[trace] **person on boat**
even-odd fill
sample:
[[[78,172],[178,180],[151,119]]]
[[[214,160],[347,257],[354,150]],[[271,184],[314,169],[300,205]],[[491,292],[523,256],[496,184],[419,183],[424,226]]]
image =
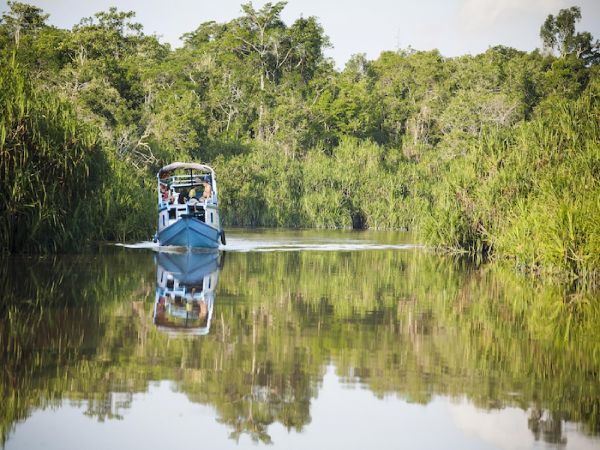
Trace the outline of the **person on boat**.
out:
[[[197,190],[195,185],[189,192],[189,199],[196,198],[197,198]]]
[[[163,303],[158,304],[155,318],[155,322],[160,324],[161,323],[165,320],[166,312],[166,306],[163,301]]]
[[[208,199],[211,198],[212,194],[212,188],[210,184],[208,182],[204,181],[203,180],[202,184],[204,187],[203,197],[204,199]]]
[[[198,315],[198,319],[203,322],[205,321],[208,315],[208,307],[205,301],[203,299],[198,301],[199,310]]]
[[[163,201],[167,201],[169,198],[169,189],[167,185],[161,182],[160,185],[160,190]]]

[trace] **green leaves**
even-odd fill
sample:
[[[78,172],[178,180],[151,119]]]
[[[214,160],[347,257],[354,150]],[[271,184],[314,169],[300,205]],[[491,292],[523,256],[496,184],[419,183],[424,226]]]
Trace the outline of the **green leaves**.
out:
[[[221,203],[225,224],[257,226],[414,228],[427,243],[442,248],[514,258],[521,266],[562,268],[575,275],[597,270],[594,196],[598,186],[598,72],[594,59],[598,49],[590,33],[574,31],[581,14],[577,6],[548,17],[540,33],[547,47],[561,51],[562,58],[497,46],[480,55],[446,58],[437,51],[389,50],[372,62],[361,54],[351,57],[343,71],[337,71],[322,52],[331,44],[316,17],[300,18],[288,25],[282,18],[285,1],[256,8],[250,3],[242,5],[242,16],[223,23],[207,22],[183,36],[184,46],[176,51],[144,33],[133,12],[112,8],[84,20],[70,31],[45,26],[46,15],[38,8],[13,2],[0,29],[0,57],[6,67],[0,97],[5,107],[0,125],[0,142],[5,160],[2,192],[25,199],[18,214],[29,225],[7,228],[7,235],[31,228],[59,236],[76,235],[123,239],[151,235],[154,192],[138,181],[152,178],[158,165],[175,160],[197,160],[216,164],[222,184]],[[86,182],[62,199],[61,183],[67,182],[71,171]],[[102,194],[96,210],[80,203],[93,184]],[[61,176],[47,179],[41,168],[48,160]],[[25,46],[8,45],[18,28]],[[97,227],[84,225],[86,215],[102,223]],[[75,209],[73,229],[62,222]],[[53,204],[54,211],[35,210],[40,203]],[[95,173],[103,173],[105,183],[87,179]],[[9,71],[22,66],[21,76]]]
[[[575,33],[575,24],[581,20],[581,10],[578,6],[574,6],[567,9],[561,9],[557,16],[549,15],[540,29],[540,35],[545,50],[549,52],[557,49],[562,59],[568,56],[573,56],[583,61],[587,64],[596,64],[600,59],[600,50],[597,40],[595,44],[592,41],[592,35],[588,32]]]
[[[75,247],[88,237],[96,215],[75,218],[71,213],[78,203],[84,201],[98,186],[104,163],[103,155],[99,151],[97,131],[80,123],[69,106],[55,96],[39,90],[32,86],[15,64],[3,68],[0,74],[0,90],[2,94],[2,138],[0,142],[0,171],[3,175],[0,206],[2,220],[0,246],[2,252],[56,250],[60,248]],[[80,230],[76,237],[73,230]]]
[[[34,33],[41,28],[46,26],[45,22],[50,15],[44,14],[41,8],[23,3],[8,0],[7,4],[10,10],[2,15],[2,20],[6,25],[10,34],[13,38],[15,43],[15,47],[19,47],[22,37],[26,35]]]

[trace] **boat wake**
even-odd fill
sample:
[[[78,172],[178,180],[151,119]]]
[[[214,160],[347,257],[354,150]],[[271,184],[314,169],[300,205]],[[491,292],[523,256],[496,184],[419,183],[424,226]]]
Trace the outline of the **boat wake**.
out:
[[[230,238],[226,246],[223,250],[234,252],[278,252],[301,251],[351,251],[384,250],[393,249],[404,250],[421,248],[421,245],[409,244],[384,244],[373,242],[367,242],[363,241],[357,242],[321,242],[317,243],[301,242],[296,242],[280,243],[269,241],[250,241],[242,239],[234,239]]]
[[[159,244],[152,241],[142,241],[144,242],[132,243],[134,244],[120,243],[116,243],[115,245],[119,247],[121,247],[133,249],[156,249],[160,247]]]
[[[140,242],[131,244],[123,243],[116,243],[115,245],[119,247],[127,248],[132,249],[147,249],[163,253],[188,253],[189,251],[188,247],[172,246],[162,246],[155,242],[151,241],[144,241]],[[213,252],[217,249],[204,248],[192,248],[192,253],[200,253]],[[222,246],[218,250],[229,250],[229,248]]]
[[[349,233],[343,234],[333,232],[329,234],[325,232],[305,233],[265,232],[239,231],[238,230],[227,233],[227,246],[219,245],[219,250],[230,252],[282,252],[305,251],[358,251],[381,250],[407,250],[424,248],[422,245],[404,242],[400,239],[395,242],[387,240],[379,240],[374,235],[366,233],[358,235]],[[133,249],[149,249],[154,251],[179,253],[189,251],[184,247],[162,246],[150,240],[131,244],[115,244],[122,247]],[[207,251],[207,249],[196,249],[200,251]]]

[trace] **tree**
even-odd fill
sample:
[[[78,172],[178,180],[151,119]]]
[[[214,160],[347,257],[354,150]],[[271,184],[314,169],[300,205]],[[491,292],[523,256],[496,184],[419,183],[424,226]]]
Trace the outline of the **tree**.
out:
[[[2,14],[2,19],[8,28],[9,34],[13,36],[15,43],[15,47],[19,47],[21,36],[27,33],[33,33],[42,27],[47,26],[45,22],[49,16],[48,14],[43,14],[43,10],[37,7],[19,2],[8,1],[10,12]]]
[[[103,58],[110,57],[117,61],[129,54],[135,53],[136,48],[142,34],[142,25],[131,21],[135,16],[135,12],[131,11],[119,12],[115,7],[111,7],[108,12],[98,12],[92,17],[88,17],[81,20],[79,25],[76,25],[73,30],[74,39],[77,43],[80,49],[84,49],[90,58]]]
[[[274,4],[268,3],[258,11],[249,3],[242,5],[244,15],[234,23],[234,33],[237,44],[234,50],[247,64],[257,82],[258,98],[258,121],[256,136],[263,141],[273,136],[273,129],[278,127],[269,122],[272,118],[271,112],[281,94],[280,86],[286,84],[291,88],[299,91],[305,87],[315,75],[323,60],[322,49],[330,44],[316,18],[299,19],[288,28],[279,16],[287,3],[282,1]]]
[[[291,68],[299,70],[304,81],[307,82],[313,78],[316,72],[323,61],[323,49],[331,46],[330,40],[324,33],[322,26],[318,23],[316,17],[310,17],[297,19],[288,30],[294,50],[290,63]]]
[[[274,5],[269,3],[259,10],[255,10],[251,3],[243,4],[242,9],[245,14],[239,21],[239,32],[237,37],[241,43],[240,49],[242,53],[250,56],[254,55],[257,61],[260,95],[260,102],[258,110],[258,127],[257,134],[259,139],[263,139],[265,134],[264,125],[266,94],[266,81],[276,81],[279,70],[289,57],[292,49],[285,49],[284,33],[285,25],[279,17],[287,2],[278,2]]]
[[[597,63],[600,59],[600,45],[598,41],[592,44],[593,38],[590,32],[575,33],[575,24],[581,20],[581,9],[576,6],[566,9],[561,9],[556,17],[549,14],[540,30],[540,35],[545,50],[551,52],[557,49],[562,59],[570,55],[574,55],[589,64]]]

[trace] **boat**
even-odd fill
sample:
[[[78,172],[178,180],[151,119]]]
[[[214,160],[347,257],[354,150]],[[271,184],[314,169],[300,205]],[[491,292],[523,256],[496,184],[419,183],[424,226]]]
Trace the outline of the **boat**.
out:
[[[218,248],[220,242],[225,246],[225,235],[220,222],[217,195],[217,184],[214,170],[206,165],[194,163],[175,162],[161,168],[157,174],[158,192],[158,228],[154,239],[161,246],[174,246],[192,248]]]
[[[215,251],[178,253],[158,252],[156,259],[157,270],[156,295],[153,316],[153,320],[158,330],[172,337],[203,336],[209,333],[214,304],[219,272],[224,262],[224,253]]]

